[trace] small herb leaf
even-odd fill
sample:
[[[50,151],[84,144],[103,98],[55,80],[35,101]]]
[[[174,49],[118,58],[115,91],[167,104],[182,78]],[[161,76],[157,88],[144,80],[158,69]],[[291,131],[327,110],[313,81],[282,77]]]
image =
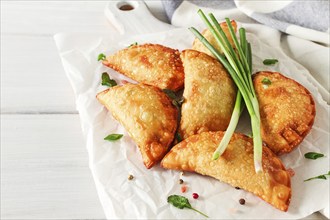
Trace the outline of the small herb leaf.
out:
[[[119,139],[123,137],[123,134],[112,134],[108,135],[108,136],[104,138],[104,140],[113,141],[119,140]]]
[[[178,104],[181,106],[185,100],[185,98],[183,96],[177,100]]]
[[[329,173],[321,175],[314,177],[304,180],[304,182],[316,179],[321,179],[325,180],[328,178],[325,176],[329,175],[328,176],[330,175],[330,171],[327,172]]]
[[[198,210],[194,209],[189,202],[189,200],[185,197],[177,195],[172,195],[167,198],[167,202],[180,209],[187,208],[195,211],[208,218],[208,216]]]
[[[188,199],[182,196],[176,195],[172,195],[168,197],[167,202],[180,209],[187,208],[192,208],[190,203]]]
[[[175,107],[180,108],[180,105],[177,100],[172,100],[172,103]]]
[[[262,82],[262,84],[266,85],[270,85],[271,84],[271,80],[270,82],[269,78],[265,77],[266,78],[263,78],[261,82]]]
[[[163,91],[168,97],[172,99],[176,99],[177,97],[174,91],[173,91],[169,89],[163,89]]]
[[[181,135],[177,132],[175,135],[175,137],[177,141],[177,142],[181,142],[182,140],[182,139]]]
[[[128,48],[134,46],[138,45],[138,43],[136,42],[133,43],[128,46]]]
[[[97,58],[98,61],[103,60],[107,59],[106,58],[106,55],[102,53],[98,55],[98,60]]]
[[[178,108],[180,108],[185,99],[183,98],[185,97],[178,97],[175,93],[175,92],[169,89],[163,89],[163,91],[171,100],[172,98],[172,104]]]
[[[116,86],[117,84],[115,80],[111,79],[110,79],[109,75],[105,72],[103,72],[102,75],[102,85],[110,87]]]
[[[324,175],[321,175],[314,177],[304,180],[304,182],[309,181],[315,179],[325,179],[326,181],[326,176]]]
[[[309,152],[303,155],[306,157],[304,158],[316,160],[317,158],[324,157],[324,154],[313,152]]]
[[[264,65],[273,65],[277,63],[279,61],[276,59],[265,59],[263,62]]]

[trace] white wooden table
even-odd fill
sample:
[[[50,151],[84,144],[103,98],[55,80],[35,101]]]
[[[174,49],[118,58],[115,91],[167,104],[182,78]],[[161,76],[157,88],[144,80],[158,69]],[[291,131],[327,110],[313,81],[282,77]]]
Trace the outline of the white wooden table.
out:
[[[87,154],[72,90],[62,67],[53,38],[54,33],[69,31],[88,32],[108,30],[116,33],[116,29],[106,20],[103,12],[107,2],[77,2],[53,1],[17,2],[1,1],[1,219],[105,219],[103,211],[97,196],[93,180],[88,167]],[[162,21],[166,21],[166,16],[160,1],[146,1],[152,14]],[[321,215],[317,213],[307,217],[311,219],[324,219]]]
[[[72,89],[65,75],[53,38],[54,33],[72,31],[82,32],[107,30],[117,32],[115,28],[109,23],[104,15],[104,9],[107,2],[50,1],[18,2],[1,1],[1,219],[46,219],[50,218],[61,219],[104,219],[105,217],[97,195],[93,180],[89,169],[86,149],[80,126],[79,117],[75,107],[75,101]],[[162,8],[161,2],[155,1],[146,2],[154,16],[166,22],[166,16]]]

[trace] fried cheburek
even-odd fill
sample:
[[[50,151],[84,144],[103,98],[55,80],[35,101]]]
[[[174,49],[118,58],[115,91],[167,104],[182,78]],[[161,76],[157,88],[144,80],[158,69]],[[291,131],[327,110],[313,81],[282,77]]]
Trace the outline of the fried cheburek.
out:
[[[211,32],[207,29],[205,29],[201,34],[206,38],[213,47],[219,51],[222,52],[222,51],[216,40]],[[213,57],[215,57],[203,44],[198,38],[195,38],[194,43],[193,41],[192,49],[205,53]],[[221,22],[220,25],[228,39],[230,44],[235,48],[233,40],[231,37],[228,26],[226,23],[227,22]],[[236,33],[237,27],[237,23],[233,20],[231,23],[233,27],[235,33]]]
[[[184,50],[181,54],[181,58],[184,66],[185,76],[185,86],[183,95],[184,99],[181,114],[181,120],[179,130],[180,135],[184,139],[192,135],[206,131],[213,131],[226,130],[229,123],[235,102],[236,91],[236,87],[230,76],[220,62],[204,53],[193,50]]]
[[[232,186],[241,188],[258,196],[278,209],[283,211],[287,211],[290,202],[291,192],[290,175],[285,169],[282,163],[270,149],[263,147],[262,160],[263,172],[256,173],[254,168],[253,155],[253,142],[251,138],[241,134],[234,134],[230,142],[223,155],[217,160],[212,160],[212,155],[223,137],[224,132],[219,131],[217,132],[205,132],[190,137],[176,145],[166,155],[161,162],[161,166],[167,169],[172,169],[197,172],[197,173],[213,177]]]
[[[119,51],[112,55],[106,57],[103,64],[113,69],[134,80],[145,84],[152,85],[161,89],[169,89],[175,91],[177,91],[183,87],[184,75],[182,63],[180,58],[180,54],[178,50],[169,48],[158,44],[146,44],[142,45],[134,45]]]
[[[297,82],[284,76],[277,72],[260,72],[256,74],[255,73],[253,82],[259,103],[261,122],[262,139],[273,152],[279,155],[285,153],[291,152],[304,138],[308,133],[312,127],[316,113],[314,101],[309,91]]]
[[[148,169],[161,160],[168,150],[169,147],[174,138],[174,136],[177,126],[177,117],[178,113],[177,109],[173,106],[171,101],[164,92],[157,88],[152,86],[140,84],[132,84],[128,83],[122,86],[116,86],[97,94],[97,99],[112,113],[113,117],[121,123],[138,146],[140,150],[145,165]]]

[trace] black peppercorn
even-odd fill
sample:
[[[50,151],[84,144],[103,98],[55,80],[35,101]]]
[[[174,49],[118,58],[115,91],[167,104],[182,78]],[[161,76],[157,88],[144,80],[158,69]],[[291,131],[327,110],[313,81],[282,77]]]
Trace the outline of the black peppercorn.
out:
[[[134,176],[133,175],[129,175],[128,178],[128,180],[133,180]]]
[[[240,204],[243,205],[245,204],[245,199],[241,198],[239,201]]]

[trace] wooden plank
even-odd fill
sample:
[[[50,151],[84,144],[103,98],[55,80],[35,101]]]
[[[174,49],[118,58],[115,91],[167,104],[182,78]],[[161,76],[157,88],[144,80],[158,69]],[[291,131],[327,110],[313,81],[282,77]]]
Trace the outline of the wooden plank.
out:
[[[104,11],[107,1],[55,1],[49,1],[45,2],[41,1],[26,1],[28,2],[21,1],[17,2],[5,1],[1,3],[2,11],[1,24],[3,34],[39,35],[47,35],[49,36],[59,32],[89,32],[87,33],[103,31],[116,31],[115,27],[111,24],[104,15]],[[168,22],[166,14],[162,7],[161,1],[148,0],[146,3],[154,16],[164,22]]]
[[[75,101],[72,89],[66,77],[54,42],[53,35],[58,32],[62,32],[83,31],[88,32],[103,31],[107,30],[112,31],[116,31],[114,27],[108,22],[103,13],[105,6],[107,2],[40,2],[7,2],[1,2],[2,11],[1,22],[2,29],[1,62],[1,113],[77,113],[75,106]]]
[[[78,115],[1,115],[1,219],[47,219],[51,218],[58,219],[62,218],[69,219],[104,219],[105,217],[99,201],[97,195],[92,177],[88,165],[87,154],[79,122]]]
[[[6,55],[1,57],[1,109],[2,113],[51,112],[58,112],[62,113],[71,112],[76,112],[75,107],[75,101],[73,91],[66,76],[59,57],[55,43],[52,37],[9,36],[3,36],[2,41],[1,54]]]
[[[78,32],[83,31],[88,32],[103,31],[107,28],[115,31],[114,27],[108,22],[103,13],[103,11],[107,2],[105,1],[78,1],[74,2],[56,1],[21,1],[17,2],[5,1],[1,3],[2,11],[1,21],[2,33],[9,34],[34,35],[46,35],[50,36],[58,32]]]
[[[76,113],[75,101],[72,89],[65,75],[52,35],[58,32],[73,31],[115,31],[114,27],[108,22],[103,13],[105,6],[107,2],[7,2],[1,2],[3,11],[1,22],[2,27],[1,64],[1,113]],[[154,9],[162,3],[149,1],[149,5]],[[164,19],[164,12],[161,17]]]

